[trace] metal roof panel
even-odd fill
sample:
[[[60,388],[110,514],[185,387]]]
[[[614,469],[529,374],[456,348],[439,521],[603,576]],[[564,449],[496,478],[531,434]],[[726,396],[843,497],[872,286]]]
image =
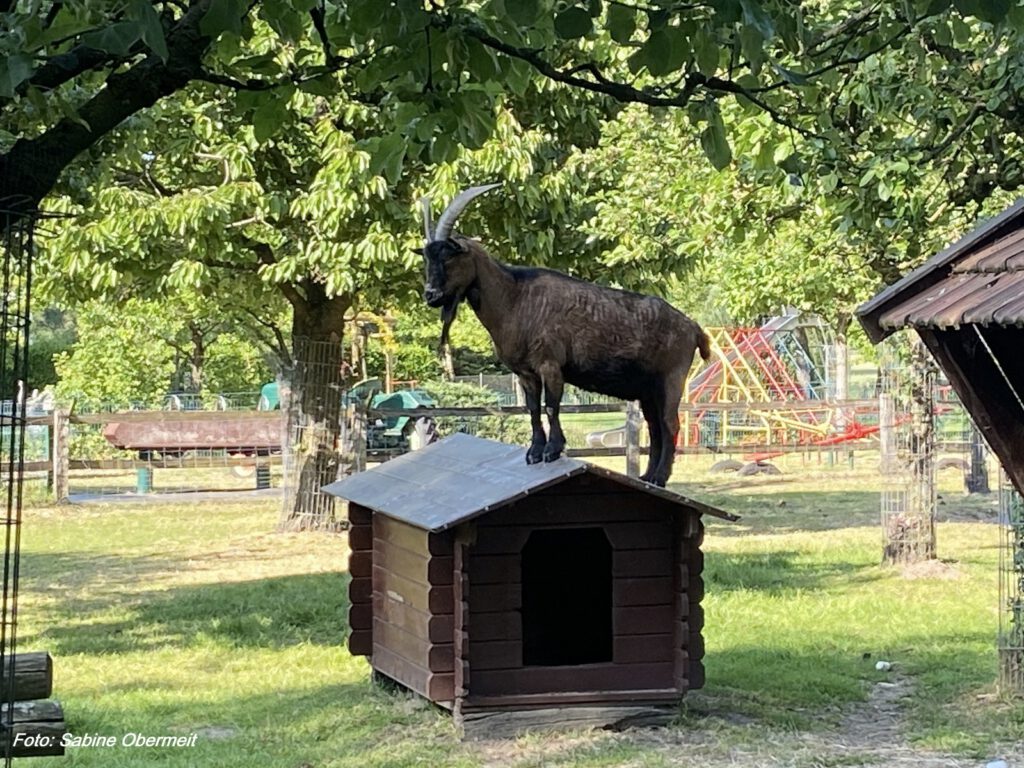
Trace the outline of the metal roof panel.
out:
[[[1007,261],[1012,258],[1024,252],[1024,228],[1017,230],[981,249],[968,255],[954,267],[953,272],[1003,272],[1008,270]]]

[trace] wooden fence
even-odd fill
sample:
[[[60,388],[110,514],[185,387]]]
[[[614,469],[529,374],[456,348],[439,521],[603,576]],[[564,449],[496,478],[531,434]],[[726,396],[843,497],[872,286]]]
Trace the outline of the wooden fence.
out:
[[[281,411],[138,411],[80,415],[58,410],[51,415],[25,419],[28,426],[49,426],[49,458],[24,463],[25,472],[46,472],[48,487],[56,501],[68,499],[70,472],[80,470],[131,470],[151,473],[153,469],[236,467],[257,466],[257,487],[268,487],[269,467],[280,465],[285,426]],[[816,444],[812,441],[748,442],[732,445],[710,445],[690,439],[696,419],[714,414],[717,423],[782,413],[797,414],[811,411],[857,413],[878,409],[877,400],[695,404],[683,403],[679,410],[684,432],[676,451],[682,455],[781,453],[810,453],[878,449],[878,440],[856,439],[837,444]],[[626,456],[628,473],[639,474],[643,421],[636,404],[614,403],[563,405],[562,415],[623,413],[623,429],[614,446],[576,445],[565,451],[570,457]],[[134,442],[125,449],[135,453],[135,458],[75,459],[70,458],[71,429],[77,425],[109,429],[116,424],[122,433],[145,433],[150,441]],[[489,417],[527,416],[523,406],[472,407],[395,410],[358,414],[355,423],[402,416],[474,420]],[[348,440],[347,451],[355,453],[349,465],[356,468],[366,467],[366,440]],[[244,435],[260,434],[259,449],[246,450]],[[268,442],[268,431],[283,439]],[[187,462],[180,456],[188,451]]]

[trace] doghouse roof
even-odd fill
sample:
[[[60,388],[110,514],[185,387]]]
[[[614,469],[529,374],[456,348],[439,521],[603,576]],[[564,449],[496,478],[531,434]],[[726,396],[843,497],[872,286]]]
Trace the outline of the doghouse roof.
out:
[[[675,493],[574,458],[563,457],[553,463],[525,464],[523,447],[457,433],[430,445],[323,487],[326,492],[432,532],[442,531],[572,477],[586,473],[606,478],[626,487],[661,498],[688,510],[728,520],[739,519],[734,515]]]
[[[1006,210],[981,225],[858,308],[857,315],[872,341],[876,343],[897,330],[906,327],[939,329],[958,328],[962,325],[1024,326],[1024,198]]]

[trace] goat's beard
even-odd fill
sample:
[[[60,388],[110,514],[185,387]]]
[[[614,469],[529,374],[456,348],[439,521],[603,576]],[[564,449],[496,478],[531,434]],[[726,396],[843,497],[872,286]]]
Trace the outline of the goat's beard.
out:
[[[443,354],[445,348],[449,342],[449,338],[450,328],[456,317],[458,307],[462,300],[462,295],[455,295],[442,305],[441,312],[442,328],[438,348],[438,354]]]

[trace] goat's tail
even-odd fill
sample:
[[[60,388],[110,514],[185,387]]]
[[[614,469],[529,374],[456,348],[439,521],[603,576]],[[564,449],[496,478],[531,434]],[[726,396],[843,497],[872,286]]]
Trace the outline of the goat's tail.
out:
[[[707,333],[702,329],[698,329],[699,333],[698,348],[701,356],[704,361],[708,361],[711,356],[711,340]]]

